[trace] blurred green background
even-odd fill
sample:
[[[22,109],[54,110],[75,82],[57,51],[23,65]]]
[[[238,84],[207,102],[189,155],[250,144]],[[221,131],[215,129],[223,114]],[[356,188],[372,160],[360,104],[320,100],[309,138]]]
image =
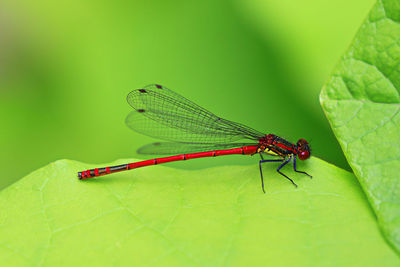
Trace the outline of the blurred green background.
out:
[[[65,158],[94,163],[107,162],[120,158],[139,157],[135,153],[137,148],[153,140],[130,131],[124,124],[125,117],[131,109],[124,99],[129,91],[151,83],[161,83],[221,116],[243,123],[267,133],[274,133],[293,141],[303,137],[311,142],[313,154],[341,167],[349,168],[319,105],[318,92],[337,61],[347,48],[374,1],[370,0],[312,0],[296,1],[286,0],[182,1],[163,1],[159,0],[139,1],[19,1],[3,0],[0,4],[0,72],[1,170],[0,189],[36,169],[54,160]],[[222,164],[256,164],[258,158],[232,156],[223,158],[205,159],[171,165],[181,168],[196,168]]]

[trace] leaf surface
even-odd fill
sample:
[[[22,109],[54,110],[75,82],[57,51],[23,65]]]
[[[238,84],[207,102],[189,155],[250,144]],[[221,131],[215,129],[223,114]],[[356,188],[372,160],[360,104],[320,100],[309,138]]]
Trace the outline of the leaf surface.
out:
[[[277,166],[273,164],[264,164],[267,193],[262,194],[259,177],[258,166],[228,166],[192,171],[180,170],[162,166],[143,168],[80,182],[76,176],[76,172],[95,166],[68,160],[57,161],[34,172],[0,192],[0,262],[6,266],[73,266],[78,265],[101,266],[105,265],[156,266],[219,266],[294,265],[319,266],[323,265],[358,266],[398,266],[400,261],[393,249],[386,243],[380,232],[374,215],[354,175],[313,157],[298,167],[313,174],[313,179],[294,173],[289,167],[283,170],[299,184],[298,189],[274,171]],[[129,160],[121,160],[112,164],[125,163]]]
[[[400,22],[400,2],[395,0],[379,0],[371,11],[368,17],[358,32],[352,45],[336,68],[321,92],[321,103],[334,132],[340,143],[349,163],[360,182],[377,216],[378,221],[390,243],[394,245],[396,249],[400,251],[400,115]]]

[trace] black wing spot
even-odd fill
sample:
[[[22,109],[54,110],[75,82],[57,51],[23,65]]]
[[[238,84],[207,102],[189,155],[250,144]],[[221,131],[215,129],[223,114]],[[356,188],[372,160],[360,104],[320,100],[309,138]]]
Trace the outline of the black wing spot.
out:
[[[145,112],[145,110],[143,109],[137,109],[137,111],[141,113]]]
[[[159,89],[162,89],[162,86],[157,84],[154,85]]]
[[[148,92],[144,89],[139,89],[138,91],[142,93],[146,93]]]

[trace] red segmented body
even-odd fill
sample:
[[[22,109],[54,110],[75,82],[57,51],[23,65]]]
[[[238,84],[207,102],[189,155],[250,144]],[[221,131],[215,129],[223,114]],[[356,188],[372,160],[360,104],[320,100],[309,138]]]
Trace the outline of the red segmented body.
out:
[[[132,163],[115,166],[102,168],[97,168],[84,171],[78,173],[79,178],[83,180],[84,179],[95,177],[117,172],[148,166],[154,165],[176,161],[186,160],[198,158],[208,157],[212,157],[237,154],[250,155],[257,153],[258,146],[246,146],[244,147],[221,150],[209,151],[196,153],[192,153],[184,154],[153,159]]]

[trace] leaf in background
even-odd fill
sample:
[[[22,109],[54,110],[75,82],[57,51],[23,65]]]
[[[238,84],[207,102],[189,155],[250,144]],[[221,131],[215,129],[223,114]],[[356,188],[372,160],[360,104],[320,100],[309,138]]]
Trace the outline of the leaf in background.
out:
[[[358,32],[352,45],[339,64],[321,92],[321,104],[350,164],[368,197],[377,215],[378,221],[389,241],[400,251],[400,115],[400,96],[400,5],[398,0],[379,0]]]
[[[6,266],[83,266],[115,265],[190,266],[254,266],[267,264],[271,266],[319,266],[326,265],[349,266],[399,266],[400,260],[381,235],[374,215],[353,174],[328,164],[313,157],[303,168],[313,174],[314,180],[288,169],[284,170],[300,185],[297,190],[275,171],[276,166],[265,165],[267,194],[263,194],[260,187],[258,166],[228,166],[195,171],[178,170],[161,166],[138,169],[86,181],[78,181],[76,172],[93,166],[67,160],[58,161],[34,172],[0,192],[0,262]]]

